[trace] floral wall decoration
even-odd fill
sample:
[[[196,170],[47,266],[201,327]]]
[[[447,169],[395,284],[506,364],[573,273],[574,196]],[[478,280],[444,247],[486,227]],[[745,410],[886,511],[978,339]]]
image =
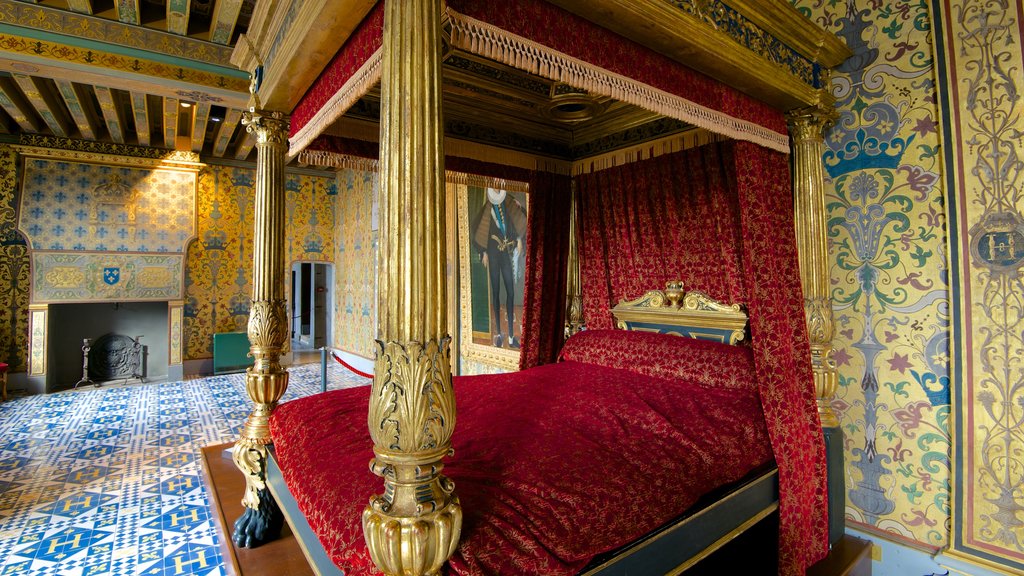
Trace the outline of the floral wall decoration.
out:
[[[200,172],[198,199],[198,236],[189,247],[186,263],[184,318],[185,359],[190,360],[211,357],[213,333],[246,331],[251,297],[251,282],[255,172],[252,168],[215,165],[210,164]],[[334,253],[335,193],[336,187],[333,177],[288,172],[285,181],[287,200],[286,229],[289,234],[286,266],[295,261],[331,261]]]
[[[9,365],[9,371],[22,372],[27,369],[29,284],[30,269],[28,251],[26,240],[16,229],[17,163],[17,154],[8,146],[0,146],[0,361]]]
[[[855,54],[833,73],[833,93],[837,97],[838,121],[826,134],[825,166],[833,303],[837,332],[834,344],[841,385],[834,403],[845,434],[847,503],[847,521],[862,528],[880,531],[936,549],[947,545],[950,510],[950,451],[949,322],[946,227],[935,69],[928,6],[920,1],[851,1],[797,0],[796,7],[824,28],[842,37]]]
[[[334,323],[335,347],[372,359],[375,353],[377,295],[376,290],[378,234],[375,224],[376,201],[379,185],[378,173],[373,170],[345,169],[338,172],[337,180],[339,209],[338,220],[339,224],[334,231],[334,243],[336,247],[335,314]]]
[[[945,125],[946,185],[949,203],[953,317],[954,416],[952,554],[1024,572],[1024,354],[1024,282],[1021,275],[1024,260],[1024,163],[1018,154],[1022,143],[1024,106],[1019,95],[1024,83],[1024,57],[1021,45],[1022,3],[1002,0],[936,0],[935,8]]]

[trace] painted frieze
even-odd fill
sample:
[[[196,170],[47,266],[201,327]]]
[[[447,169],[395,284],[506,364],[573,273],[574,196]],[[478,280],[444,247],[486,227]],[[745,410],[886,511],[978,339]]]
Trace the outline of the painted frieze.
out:
[[[1024,573],[1024,340],[1024,189],[1024,163],[1018,154],[1022,143],[1024,106],[1019,95],[1023,86],[1021,30],[1024,3],[1001,0],[940,0],[935,3],[941,37],[939,62],[947,107],[945,122],[949,127],[945,150],[948,169],[946,184],[949,195],[954,347],[954,445],[952,554]]]

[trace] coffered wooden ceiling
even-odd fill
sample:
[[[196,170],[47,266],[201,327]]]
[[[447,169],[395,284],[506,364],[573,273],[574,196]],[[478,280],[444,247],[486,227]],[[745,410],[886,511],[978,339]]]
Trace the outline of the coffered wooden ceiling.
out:
[[[31,133],[120,144],[132,144],[199,152],[203,158],[253,159],[255,143],[240,124],[242,110],[248,106],[248,76],[228,62],[233,46],[248,27],[255,0],[40,0],[36,2],[0,0],[0,132],[12,135]],[[542,79],[476,56],[457,51],[447,54],[443,65],[446,133],[458,138],[565,159],[581,158],[684,130],[686,125],[611,99],[594,97],[565,85]],[[379,105],[379,90],[373,90],[329,133],[350,136],[352,124],[364,123],[357,133],[374,135]]]
[[[455,50],[442,61],[445,134],[456,138],[566,160],[580,159],[684,131],[692,126],[610,98],[595,96],[561,83],[541,78],[479,56]],[[374,137],[379,117],[380,94],[378,85],[353,106],[343,118],[328,130],[328,135]]]
[[[229,64],[230,50],[247,28],[255,0],[40,0],[36,2],[0,0],[0,132],[42,134],[104,142],[190,150],[218,157],[245,159],[252,154],[254,142],[240,126],[241,111],[247,105],[247,75]]]

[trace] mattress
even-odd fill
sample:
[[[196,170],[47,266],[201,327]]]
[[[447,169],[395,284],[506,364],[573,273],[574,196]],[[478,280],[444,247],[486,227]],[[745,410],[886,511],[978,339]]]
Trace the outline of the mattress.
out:
[[[773,457],[757,393],[749,350],[661,335],[635,335],[624,338],[617,335],[589,335],[590,342],[567,343],[562,362],[510,374],[456,377],[453,383],[459,415],[453,439],[454,456],[446,458],[444,474],[453,480],[465,513],[461,542],[449,565],[450,574],[574,574],[597,555],[633,541],[682,513],[706,492],[738,480]],[[348,574],[376,573],[363,541],[360,519],[369,497],[382,491],[382,481],[367,470],[373,454],[366,421],[369,387],[334,391],[286,403],[276,408],[270,423],[277,459],[289,489],[332,560]]]

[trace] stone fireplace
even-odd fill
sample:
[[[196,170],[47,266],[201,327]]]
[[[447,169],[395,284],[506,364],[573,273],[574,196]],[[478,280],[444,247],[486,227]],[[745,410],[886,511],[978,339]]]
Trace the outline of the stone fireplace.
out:
[[[117,302],[113,303],[91,303],[57,304],[49,306],[48,364],[47,393],[70,388],[83,378],[83,339],[91,339],[93,350],[90,366],[94,381],[127,379],[130,375],[109,365],[113,373],[105,377],[98,373],[105,363],[99,357],[99,347],[103,345],[103,337],[110,335],[139,340],[142,347],[142,355],[138,372],[146,381],[165,380],[169,374],[168,335],[169,331],[168,306],[166,302]],[[115,350],[126,341],[113,342]]]
[[[59,391],[73,386],[83,377],[83,338],[95,340],[111,333],[133,339],[142,335],[142,366],[146,380],[182,378],[182,336],[186,248],[196,232],[196,190],[200,166],[197,153],[140,149],[140,153],[160,152],[150,157],[113,156],[73,148],[61,149],[15,145],[23,162],[18,227],[29,242],[31,269],[27,390],[32,393]]]

